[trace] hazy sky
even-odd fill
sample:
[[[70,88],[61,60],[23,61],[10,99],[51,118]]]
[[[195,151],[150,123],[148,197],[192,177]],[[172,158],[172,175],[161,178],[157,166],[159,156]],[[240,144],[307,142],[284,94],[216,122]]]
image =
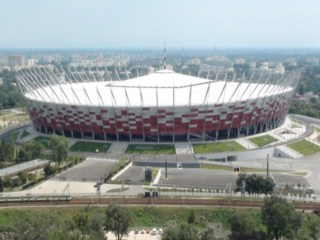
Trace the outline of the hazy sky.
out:
[[[320,48],[320,0],[171,0],[15,0],[0,0],[0,48],[155,48],[161,48],[165,39],[169,48],[215,48]]]

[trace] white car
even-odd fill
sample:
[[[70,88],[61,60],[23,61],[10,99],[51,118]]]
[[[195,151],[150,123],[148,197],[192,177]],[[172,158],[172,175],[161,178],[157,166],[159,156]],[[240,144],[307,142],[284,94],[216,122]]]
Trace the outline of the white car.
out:
[[[156,235],[157,234],[157,230],[154,228],[153,228],[150,234],[152,235]]]

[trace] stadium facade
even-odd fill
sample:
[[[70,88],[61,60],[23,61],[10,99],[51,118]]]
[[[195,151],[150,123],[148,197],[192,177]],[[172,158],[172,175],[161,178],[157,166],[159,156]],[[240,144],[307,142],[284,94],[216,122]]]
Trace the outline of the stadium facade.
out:
[[[283,123],[300,76],[300,72],[292,72],[283,75],[267,73],[253,74],[248,77],[243,76],[239,78],[216,75],[213,80],[179,74],[169,70],[161,70],[155,73],[126,80],[112,81],[108,71],[99,69],[74,70],[58,68],[39,67],[31,69],[25,69],[17,73],[17,77],[20,89],[25,97],[29,114],[35,128],[43,133],[64,135],[68,137],[123,141],[163,142],[174,141],[212,141],[220,139],[226,139],[255,134],[277,127]]]

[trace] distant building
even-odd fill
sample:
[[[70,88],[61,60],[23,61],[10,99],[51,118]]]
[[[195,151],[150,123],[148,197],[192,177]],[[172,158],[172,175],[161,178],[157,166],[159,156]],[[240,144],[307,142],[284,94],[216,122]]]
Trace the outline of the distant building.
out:
[[[205,62],[206,64],[211,65],[217,67],[227,67],[225,68],[233,67],[233,62],[231,61],[227,58],[223,56],[211,56],[213,57],[208,57]]]
[[[276,73],[283,74],[285,73],[285,68],[282,63],[278,63],[275,68],[276,69],[274,69]]]
[[[269,63],[267,62],[261,62],[259,68],[261,70],[268,70],[269,68]]]
[[[154,73],[158,70],[157,69],[151,66],[148,67],[148,72],[149,74]]]
[[[1,66],[0,69],[0,73],[5,70],[11,71],[9,70],[11,69],[7,66]]]
[[[30,57],[27,61],[27,66],[31,67],[35,65],[36,62],[35,59],[31,58]]]
[[[307,63],[312,64],[319,64],[319,58],[311,57],[309,58],[307,58],[306,61]]]
[[[251,61],[249,64],[250,68],[256,68],[256,62],[255,61]]]
[[[297,66],[297,63],[295,58],[291,58],[287,59],[288,66]]]
[[[198,58],[193,58],[187,61],[189,62],[186,63],[190,64],[199,65],[201,62],[202,61]]]
[[[8,56],[8,64],[10,68],[11,71],[13,71],[17,70],[24,65],[24,56],[20,55],[10,55],[12,56]]]
[[[166,66],[166,70],[171,70],[172,71],[173,70],[173,66],[168,64]],[[164,67],[162,66],[161,65],[160,70],[164,70]]]
[[[247,61],[243,58],[238,58],[240,59],[235,59],[234,62],[234,64],[245,64],[246,62]]]

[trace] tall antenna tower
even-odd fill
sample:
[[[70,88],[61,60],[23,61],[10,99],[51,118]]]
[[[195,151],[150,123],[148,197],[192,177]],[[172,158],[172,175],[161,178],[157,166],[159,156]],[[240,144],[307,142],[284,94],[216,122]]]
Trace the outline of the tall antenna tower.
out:
[[[164,66],[163,66],[165,70],[166,68],[166,43],[164,40],[164,57],[163,55],[164,59]]]

